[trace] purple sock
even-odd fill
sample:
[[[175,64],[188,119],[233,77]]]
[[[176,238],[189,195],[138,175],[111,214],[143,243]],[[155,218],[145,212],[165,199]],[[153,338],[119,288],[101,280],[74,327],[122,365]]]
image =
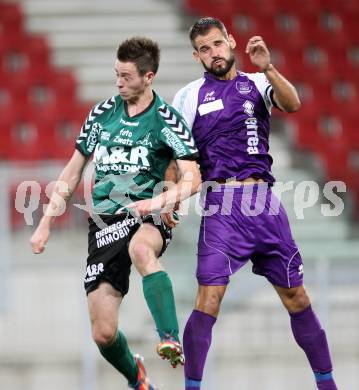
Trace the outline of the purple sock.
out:
[[[184,332],[183,343],[185,358],[185,366],[184,368],[186,380],[186,390],[199,390],[200,388],[206,357],[211,344],[212,334],[212,328],[216,321],[216,318],[203,312],[194,309],[188,320]]]
[[[311,306],[309,306],[301,312],[295,313],[290,313],[291,321],[291,326],[294,337],[297,343],[305,352],[315,376],[319,390],[337,390],[332,374],[332,364],[329,349],[325,332],[322,328],[318,319],[313,311]]]

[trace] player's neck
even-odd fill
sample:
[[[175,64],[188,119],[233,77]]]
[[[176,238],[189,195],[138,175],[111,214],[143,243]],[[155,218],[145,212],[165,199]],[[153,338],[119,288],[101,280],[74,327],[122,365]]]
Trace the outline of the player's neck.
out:
[[[142,95],[141,95],[135,100],[131,100],[127,101],[127,112],[130,118],[146,110],[152,102],[154,98],[154,94],[152,90],[152,88],[147,88]]]
[[[235,66],[234,64],[231,68],[224,76],[218,77],[218,79],[223,80],[232,80],[237,77],[237,71]]]

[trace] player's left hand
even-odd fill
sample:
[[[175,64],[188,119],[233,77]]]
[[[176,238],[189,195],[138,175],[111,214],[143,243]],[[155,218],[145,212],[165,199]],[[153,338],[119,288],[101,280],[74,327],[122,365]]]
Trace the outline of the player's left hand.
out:
[[[270,53],[266,45],[261,36],[255,36],[250,38],[247,44],[246,49],[246,53],[249,54],[250,59],[253,65],[257,66],[261,71],[267,69],[271,62],[270,59]]]

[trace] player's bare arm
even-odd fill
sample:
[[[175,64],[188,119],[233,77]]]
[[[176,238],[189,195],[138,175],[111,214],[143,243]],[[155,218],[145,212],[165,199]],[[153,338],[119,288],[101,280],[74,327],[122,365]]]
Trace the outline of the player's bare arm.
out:
[[[175,206],[175,204],[184,200],[191,196],[193,194],[199,191],[201,182],[201,176],[196,162],[188,160],[177,160],[177,163],[181,177],[178,183],[170,188],[165,192],[151,199],[147,199],[132,203],[127,206],[126,207],[135,209],[137,214],[141,215],[141,216],[149,214],[156,210],[162,210],[165,212],[172,210]]]
[[[273,98],[280,109],[286,112],[293,112],[298,111],[301,105],[297,92],[294,86],[271,64],[270,53],[261,36],[255,36],[250,38],[246,47],[246,53],[249,54],[251,61],[254,65],[258,67],[261,72],[264,72],[274,91]]]
[[[171,160],[169,165],[165,173],[165,181],[174,183],[174,186],[179,181],[181,177],[177,164],[175,160]],[[176,227],[179,222],[179,220],[174,218],[174,211],[177,211],[179,208],[179,202],[175,205],[174,209],[168,212],[161,213],[161,218],[166,225],[170,228],[172,228]]]
[[[42,253],[49,238],[51,225],[59,211],[63,202],[67,203],[76,189],[81,179],[84,168],[87,162],[87,158],[80,153],[79,151],[75,150],[74,154],[60,175],[56,183],[47,208],[41,220],[30,241],[32,251],[36,254]]]

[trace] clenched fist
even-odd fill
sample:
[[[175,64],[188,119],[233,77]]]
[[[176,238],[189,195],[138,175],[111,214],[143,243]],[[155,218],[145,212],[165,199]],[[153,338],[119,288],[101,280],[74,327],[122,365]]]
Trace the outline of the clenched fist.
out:
[[[31,236],[30,242],[32,249],[33,253],[38,254],[42,253],[44,251],[45,247],[50,235],[50,228],[46,226],[44,226],[40,224],[35,231],[32,237]]]

